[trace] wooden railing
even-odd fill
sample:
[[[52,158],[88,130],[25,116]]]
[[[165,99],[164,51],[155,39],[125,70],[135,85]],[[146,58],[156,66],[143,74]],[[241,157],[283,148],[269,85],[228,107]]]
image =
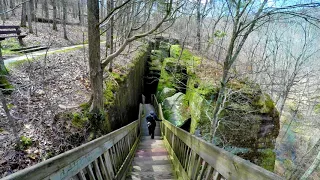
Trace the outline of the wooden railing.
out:
[[[77,179],[84,180],[88,179],[92,180],[113,179],[124,179],[140,138],[140,127],[141,115],[143,111],[143,105],[141,103],[139,109],[139,119],[128,125],[83,145],[40,163],[6,177],[3,179],[18,180],[29,180],[48,179],[52,180],[71,179]]]
[[[155,96],[153,94],[152,102],[159,115],[159,118],[163,120],[161,124],[161,132],[164,138],[164,142],[169,153],[173,158],[173,164],[178,176],[185,180],[189,179],[193,180],[212,179],[217,180],[224,179],[262,180],[267,179],[278,180],[283,178],[254,164],[230,153],[205,141],[204,140],[189,133],[173,125],[163,117],[162,107],[157,101]]]

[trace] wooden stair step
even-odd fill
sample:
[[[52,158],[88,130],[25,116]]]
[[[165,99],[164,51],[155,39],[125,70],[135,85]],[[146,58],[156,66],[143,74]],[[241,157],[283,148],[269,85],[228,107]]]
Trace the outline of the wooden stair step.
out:
[[[144,161],[146,162],[140,161],[135,161],[131,164],[134,166],[138,166],[149,165],[169,165],[167,164],[171,165],[171,160],[158,160],[156,161]]]
[[[168,152],[137,152],[135,155],[135,157],[145,157],[160,156],[168,156]]]
[[[132,168],[132,172],[169,172],[173,170],[171,169],[173,169],[171,164],[167,164],[163,165],[147,165],[133,166]]]
[[[134,162],[147,161],[155,161],[168,160],[172,160],[168,157],[170,156],[151,156],[149,157],[134,157]]]
[[[175,177],[174,173],[172,172],[132,172],[127,175],[129,175],[129,179],[128,177],[129,180],[131,176],[131,179],[138,179],[145,180],[150,179],[148,180],[153,179],[174,179]]]

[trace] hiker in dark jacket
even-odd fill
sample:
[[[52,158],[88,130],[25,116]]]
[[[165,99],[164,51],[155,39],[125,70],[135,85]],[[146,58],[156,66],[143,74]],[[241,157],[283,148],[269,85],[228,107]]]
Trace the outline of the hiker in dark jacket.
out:
[[[151,135],[151,139],[154,139],[154,133],[156,125],[156,121],[162,121],[160,120],[159,120],[156,114],[152,111],[151,111],[149,115],[146,117],[147,125],[148,125],[149,135]]]

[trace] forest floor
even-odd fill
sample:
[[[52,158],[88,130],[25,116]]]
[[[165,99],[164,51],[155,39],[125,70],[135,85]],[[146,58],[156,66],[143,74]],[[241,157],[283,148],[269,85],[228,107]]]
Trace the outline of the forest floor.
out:
[[[64,48],[55,50],[55,53],[42,54],[33,58],[26,59],[21,57],[20,62],[6,62],[10,72],[9,80],[15,88],[10,95],[6,95],[7,104],[15,121],[18,132],[18,136],[22,142],[23,146],[16,147],[15,138],[6,116],[0,104],[0,178],[27,167],[35,164],[85,143],[89,135],[85,128],[75,127],[68,117],[64,117],[64,114],[71,112],[71,114],[80,110],[79,106],[89,100],[91,91],[90,89],[88,59],[88,47],[83,48],[81,45],[79,47],[67,49]],[[130,64],[137,49],[140,47],[141,43],[137,42],[132,45],[129,52],[128,48],[119,56],[115,59],[114,66],[114,72],[119,72],[124,73],[129,70]],[[55,43],[55,47],[68,45],[59,40],[52,40],[51,44]],[[102,42],[101,49],[101,57],[103,58],[105,54],[105,47]],[[106,71],[105,78],[111,78]]]

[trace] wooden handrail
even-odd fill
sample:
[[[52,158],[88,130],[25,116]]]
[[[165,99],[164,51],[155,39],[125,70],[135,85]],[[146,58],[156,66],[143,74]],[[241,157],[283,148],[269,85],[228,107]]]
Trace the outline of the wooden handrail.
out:
[[[173,162],[175,169],[179,172],[183,179],[201,180],[204,179],[222,179],[253,180],[279,180],[283,178],[252,163],[232,154],[185,131],[175,126],[165,119],[163,115],[161,104],[156,102],[156,98],[153,94],[152,98],[155,109],[158,109],[158,117],[163,120],[161,124],[161,131],[166,146],[170,154],[173,158]]]
[[[140,128],[141,115],[143,110],[143,105],[140,103],[139,110],[139,118],[130,124],[108,134],[71,150],[57,156],[25,169],[3,178],[6,180],[21,180],[56,179],[71,179],[69,178],[85,180],[89,177],[89,179],[96,179],[100,180],[105,179],[123,179],[132,159],[141,135]]]

